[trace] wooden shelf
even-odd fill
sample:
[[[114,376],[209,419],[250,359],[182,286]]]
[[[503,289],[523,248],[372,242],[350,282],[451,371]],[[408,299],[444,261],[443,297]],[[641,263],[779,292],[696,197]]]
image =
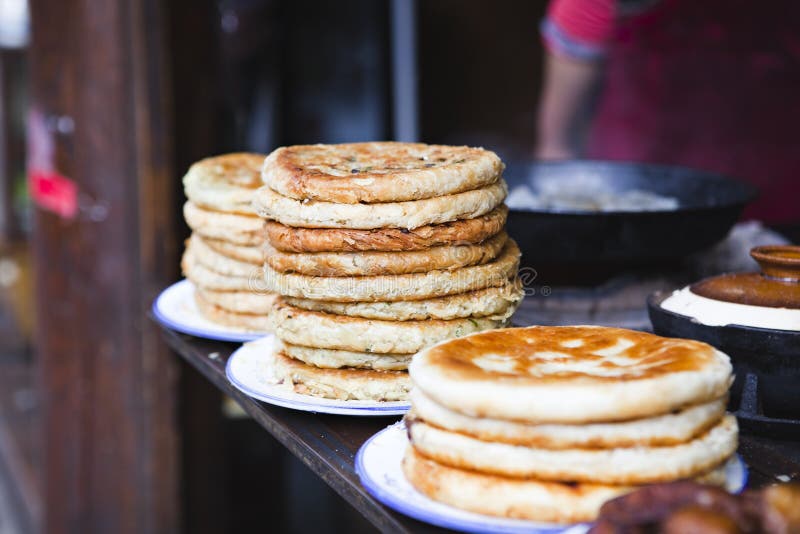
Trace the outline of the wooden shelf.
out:
[[[379,529],[385,532],[440,532],[440,529],[424,524],[391,511],[371,497],[361,485],[354,471],[354,457],[359,448],[370,436],[399,419],[398,417],[375,418],[362,418],[316,414],[281,408],[257,401],[245,395],[231,385],[225,376],[225,365],[230,353],[238,347],[234,344],[203,340],[164,329],[164,336],[170,346],[223,392],[237,401],[245,411]],[[742,435],[740,453],[750,467],[750,485],[755,487],[778,481],[778,476],[800,477],[800,466],[783,451],[800,454],[800,443],[780,443],[781,450],[762,439]]]
[[[393,512],[373,499],[361,485],[354,470],[354,457],[361,444],[379,430],[397,421],[399,417],[362,418],[317,414],[297,411],[274,406],[254,400],[230,385],[225,375],[225,364],[230,354],[238,347],[234,344],[203,340],[164,329],[165,339],[171,347],[224,393],[232,398],[255,420],[379,529],[385,532],[436,532],[440,530]]]

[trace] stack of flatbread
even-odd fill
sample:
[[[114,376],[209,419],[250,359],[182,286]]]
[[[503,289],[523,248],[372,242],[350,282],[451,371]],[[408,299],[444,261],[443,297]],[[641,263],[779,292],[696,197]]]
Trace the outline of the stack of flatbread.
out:
[[[409,370],[414,386],[411,396],[412,408],[406,418],[410,442],[402,466],[410,484],[431,498],[459,508],[490,515],[563,523],[593,521],[602,503],[644,484],[690,478],[721,485],[725,482],[724,466],[736,450],[738,431],[735,418],[724,411],[733,372],[728,357],[707,344],[614,328],[580,326],[504,329],[472,335],[433,346],[417,354]]]
[[[266,220],[267,249],[265,271],[266,288],[282,295],[275,317],[275,331],[278,341],[274,364],[277,377],[305,394],[345,400],[405,400],[411,385],[406,370],[414,352],[443,340],[506,325],[523,295],[516,277],[520,250],[504,231],[507,209],[503,203],[507,190],[501,175],[504,167],[497,155],[484,149],[386,142],[281,147],[265,159],[262,177],[266,185],[255,194],[254,205]]]
[[[202,160],[191,166],[183,181],[187,201],[184,206],[184,217],[193,234],[187,241],[182,263],[183,274],[195,285],[195,301],[202,315],[217,323],[252,331],[272,331],[270,317],[275,304],[276,295],[263,290],[264,233],[262,220],[251,207],[253,192],[262,185],[260,172],[265,156],[257,154],[235,153]]]

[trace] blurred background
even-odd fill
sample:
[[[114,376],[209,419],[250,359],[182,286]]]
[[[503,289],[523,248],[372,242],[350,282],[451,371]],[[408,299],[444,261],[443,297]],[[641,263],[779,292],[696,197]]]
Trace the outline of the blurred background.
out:
[[[255,528],[287,532],[369,532],[367,524],[270,437],[165,349],[145,314],[158,290],[179,277],[178,255],[188,231],[181,220],[181,176],[192,162],[209,155],[242,150],[266,153],[285,144],[388,139],[485,146],[509,163],[585,156],[687,165],[727,174],[761,187],[762,197],[746,214],[790,234],[800,223],[800,98],[800,11],[796,2],[573,1],[479,0],[167,0],[0,0],[0,534],[45,531],[218,532]]]

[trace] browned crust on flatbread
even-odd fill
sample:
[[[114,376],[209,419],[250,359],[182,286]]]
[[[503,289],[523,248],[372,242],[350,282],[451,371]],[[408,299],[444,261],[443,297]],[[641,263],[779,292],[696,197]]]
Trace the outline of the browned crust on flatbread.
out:
[[[402,464],[404,474],[413,487],[433,500],[473,512],[489,515],[511,518],[562,523],[573,523],[593,520],[605,501],[633,490],[633,487],[580,483],[551,482],[535,480],[515,479],[445,466],[424,456],[408,445]],[[535,486],[540,492],[549,493],[548,502],[528,498],[528,493],[518,493],[527,485]],[[480,498],[479,490],[484,493],[484,498]]]
[[[368,400],[391,401],[405,400],[412,385],[406,371],[399,371],[345,368],[333,369],[316,367],[294,359],[279,351],[274,353],[274,362],[276,375],[285,381],[290,381],[295,392],[320,397],[344,400]]]
[[[486,288],[459,294],[414,301],[382,302],[355,302],[347,303],[291,297],[283,297],[284,301],[292,306],[306,310],[370,319],[398,321],[436,319],[445,320],[468,317],[485,317],[497,320],[505,320],[513,315],[524,295],[524,289],[520,280],[516,278],[501,286]]]
[[[368,142],[336,145],[301,145],[277,148],[264,161],[263,180],[273,190],[285,196],[300,200],[308,199],[348,204],[382,202],[393,202],[424,199],[476,189],[495,182],[505,168],[496,153],[480,148],[393,142]]]
[[[700,370],[718,360],[717,352],[712,346],[698,341],[663,337],[645,332],[609,327],[577,326],[534,326],[525,328],[499,329],[451,341],[428,349],[426,363],[440,368],[450,375],[461,380],[478,380],[501,375],[504,380],[540,384],[546,383],[571,385],[586,379],[599,382],[610,382],[642,380],[667,374]],[[538,373],[538,366],[552,367],[554,362],[569,364],[603,362],[597,367],[604,371],[617,371],[621,374],[595,374],[567,367],[559,372]],[[500,373],[484,370],[476,362],[485,355],[502,353],[511,367]],[[611,359],[606,359],[595,352],[614,348],[622,338],[631,344],[620,353],[631,361],[620,365]],[[706,401],[726,394],[727,386],[723,391],[715,392]],[[579,346],[567,346],[571,342],[580,342]],[[552,354],[561,355],[553,359]]]
[[[519,263],[520,250],[513,239],[508,239],[505,246],[498,257],[490,263],[448,271],[436,271],[399,275],[385,275],[369,277],[358,276],[348,277],[327,277],[280,273],[265,265],[263,289],[286,296],[342,302],[368,302],[428,299],[505,285],[516,276]]]
[[[592,521],[596,518],[602,505],[609,500],[635,490],[639,486],[613,485],[573,482],[558,482],[533,479],[516,479],[446,466],[430,459],[409,445],[402,461],[403,474],[413,487],[433,500],[466,510],[487,515],[511,518],[562,523],[574,523]],[[726,461],[711,470],[696,477],[697,482],[722,486],[725,482],[724,468]]]
[[[213,322],[227,326],[235,327],[254,332],[262,332],[266,333],[273,331],[273,325],[271,317],[267,315],[240,313],[227,310],[210,302],[203,297],[200,291],[195,291],[194,295],[196,304],[201,315]]]
[[[262,186],[261,171],[265,158],[263,154],[239,152],[205,158],[193,164],[190,168],[189,173],[194,173],[205,176],[243,188],[255,189]]]
[[[258,216],[246,214],[222,212],[195,204],[191,200],[184,203],[183,212],[186,223],[193,231],[202,237],[210,239],[224,240],[233,244],[244,246],[259,246],[265,242],[263,223]]]
[[[406,420],[409,438],[416,450],[439,463],[459,469],[470,470],[512,478],[608,484],[633,485],[664,482],[696,477],[708,472],[731,456],[737,448],[737,425],[734,416],[728,415],[718,421],[714,428],[690,441],[673,446],[594,449],[583,448],[552,450],[523,447],[481,441],[461,433],[438,429],[417,418]],[[547,455],[549,460],[524,458],[526,454]],[[584,455],[584,459],[570,460],[570,456]],[[518,461],[508,462],[515,454]],[[592,457],[592,464],[588,465],[588,457]],[[647,461],[642,455],[649,455]]]
[[[392,252],[422,250],[436,246],[479,243],[500,232],[506,223],[508,208],[502,204],[487,214],[473,219],[458,220],[443,224],[423,226],[412,230],[393,228],[387,228],[368,230],[344,229],[315,229],[286,226],[275,221],[267,221],[265,228],[267,240],[275,249],[285,252],[305,253],[324,252],[348,252],[381,251]]]
[[[417,386],[439,404],[470,415],[538,424],[551,423],[565,424],[614,422],[661,415],[690,405],[704,403],[725,395],[732,381],[732,369],[729,357],[707,344],[690,340],[667,338],[630,330],[592,326],[534,326],[484,332],[449,341],[426,349],[417,354],[409,368]]]
[[[187,197],[196,205],[231,214],[238,214],[252,216],[257,214],[251,204],[254,190],[262,186],[260,170],[265,156],[257,154],[235,153],[205,159],[192,165],[183,179],[184,191]]]
[[[404,377],[408,374],[404,371],[382,370],[347,368],[321,368],[307,364],[303,362],[290,357],[283,350],[276,353],[276,362],[288,369],[314,373],[323,376],[335,377],[341,379],[376,380],[393,380],[398,377]]]
[[[364,252],[287,253],[267,248],[265,258],[268,265],[277,272],[286,273],[298,273],[313,276],[340,277],[345,276],[371,276],[421,273],[437,270],[453,270],[465,267],[484,264],[495,259],[502,249],[508,238],[504,231],[481,243],[435,247],[420,251],[390,252],[376,251]]]
[[[591,449],[645,446],[650,447],[674,446],[696,438],[706,433],[718,424],[725,411],[727,396],[713,403],[719,403],[719,407],[709,414],[705,421],[700,422],[680,437],[664,435],[647,436],[633,431],[627,436],[620,435],[598,434],[595,430],[589,438],[585,438],[578,444],[563,436],[559,437],[543,432],[538,435],[532,432],[524,435],[487,430],[478,426],[454,425],[445,420],[438,421],[422,415],[413,404],[415,396],[412,394],[412,407],[405,417],[408,427],[419,421],[441,430],[458,433],[487,442],[496,442],[512,445],[557,450],[577,447]],[[415,392],[420,396],[425,395],[418,390]],[[609,427],[615,423],[603,425]]]
[[[507,324],[507,320],[495,320],[483,318],[463,318],[448,320],[429,319],[418,321],[403,321],[375,320],[303,310],[286,304],[283,299],[279,297],[275,311],[276,334],[282,341],[298,345],[359,352],[412,354],[427,346],[449,339],[488,329],[501,327]]]
[[[264,257],[264,245],[254,246],[248,246],[240,245],[217,239],[213,239],[201,236],[206,245],[217,253],[237,261],[249,263],[260,266],[263,265]]]
[[[276,338],[276,349],[286,356],[304,363],[308,365],[325,369],[366,369],[377,370],[406,371],[413,354],[380,354],[352,351],[342,351],[334,349],[324,349],[290,344]]]
[[[280,297],[277,294],[254,291],[229,291],[210,289],[200,286],[193,282],[195,286],[195,290],[207,302],[224,310],[240,314],[251,314],[261,316],[270,314],[274,311],[277,299]]]

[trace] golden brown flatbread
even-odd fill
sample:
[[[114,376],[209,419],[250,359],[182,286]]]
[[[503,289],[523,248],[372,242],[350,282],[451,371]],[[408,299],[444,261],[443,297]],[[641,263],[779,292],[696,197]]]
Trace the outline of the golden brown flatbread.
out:
[[[395,228],[384,228],[369,230],[358,230],[342,228],[325,228],[321,229],[286,226],[275,221],[266,221],[265,234],[270,245],[279,251],[300,253],[385,251],[394,252],[422,250],[442,245],[479,243],[499,233],[505,225],[508,209],[505,205],[500,205],[492,211],[482,216],[470,219],[463,219],[436,225],[427,225],[410,230]]]
[[[404,201],[426,199],[476,189],[497,181],[505,167],[494,152],[478,148],[394,142],[367,142],[363,143],[325,145],[301,145],[278,148],[267,157],[263,169],[263,182],[281,195],[299,200],[313,200],[349,204]]]

